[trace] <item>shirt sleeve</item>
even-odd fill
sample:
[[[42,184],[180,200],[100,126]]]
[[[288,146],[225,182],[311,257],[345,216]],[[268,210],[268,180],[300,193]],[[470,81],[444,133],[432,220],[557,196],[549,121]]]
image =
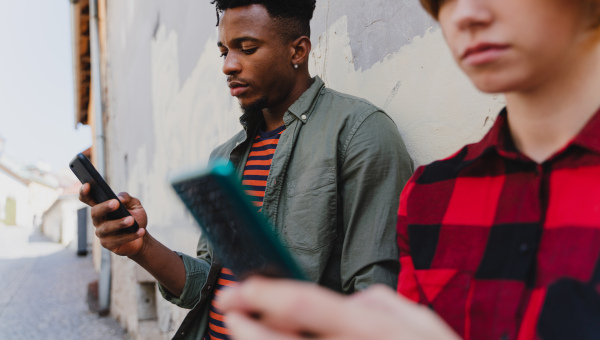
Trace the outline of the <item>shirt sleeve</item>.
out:
[[[342,292],[349,293],[364,289],[373,284],[380,283],[396,289],[399,270],[398,246],[396,240],[396,225],[400,191],[412,173],[413,167],[411,159],[395,124],[385,113],[377,111],[358,121],[354,133],[350,134],[349,139],[345,145],[345,154],[341,172],[344,235],[341,266]]]
[[[398,236],[397,240],[399,249],[400,272],[399,276],[397,289],[398,293],[416,302],[420,302],[420,296],[413,261],[410,252],[410,246],[409,242],[407,210],[409,197],[414,185],[415,178],[418,177],[419,173],[422,169],[420,168],[408,182],[404,188],[400,196],[400,202],[398,212],[397,232]]]
[[[191,309],[200,301],[202,289],[207,282],[211,266],[211,260],[210,253],[208,249],[209,246],[205,238],[201,236],[198,243],[197,250],[197,257],[193,257],[179,252],[176,252],[183,261],[186,273],[186,281],[181,296],[177,297],[160,284],[158,284],[159,290],[163,297],[168,301],[182,308]]]

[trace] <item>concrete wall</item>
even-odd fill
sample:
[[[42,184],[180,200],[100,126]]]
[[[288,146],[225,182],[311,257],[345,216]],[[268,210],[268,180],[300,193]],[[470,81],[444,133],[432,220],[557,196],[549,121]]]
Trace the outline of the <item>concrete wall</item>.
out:
[[[115,190],[127,191],[140,198],[149,215],[149,232],[173,249],[193,254],[199,231],[169,187],[168,178],[181,169],[205,164],[211,149],[239,131],[238,119],[240,112],[236,100],[229,96],[217,47],[216,15],[208,0],[107,0],[106,85],[108,89],[106,122],[108,179]],[[368,99],[388,112],[395,121],[417,166],[447,156],[466,143],[477,141],[486,133],[503,104],[502,97],[479,94],[453,63],[438,26],[419,8],[418,0],[317,0],[317,8],[312,24],[313,51],[310,62],[311,73],[322,77],[329,87]],[[113,256],[112,313],[127,327],[134,338],[165,338],[172,335],[186,313],[158,298],[154,306],[144,306],[140,298],[152,283],[152,279],[131,261]],[[141,308],[156,308],[156,314],[141,312]]]

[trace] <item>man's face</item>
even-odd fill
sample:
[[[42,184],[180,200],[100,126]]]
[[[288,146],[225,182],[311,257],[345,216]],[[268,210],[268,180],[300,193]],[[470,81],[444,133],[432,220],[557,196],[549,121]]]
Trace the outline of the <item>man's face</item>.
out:
[[[438,18],[447,42],[454,57],[460,67],[480,90],[487,92],[529,91],[552,79],[558,79],[586,53],[586,42],[593,32],[587,28],[588,19],[582,1],[578,0],[447,0],[442,2]]]
[[[244,111],[261,109],[274,106],[284,101],[290,93],[294,83],[294,75],[291,60],[292,55],[291,44],[286,43],[280,34],[277,26],[263,5],[252,5],[225,10],[219,25],[219,40],[218,44],[224,59],[223,71],[226,75],[232,96],[237,97]]]

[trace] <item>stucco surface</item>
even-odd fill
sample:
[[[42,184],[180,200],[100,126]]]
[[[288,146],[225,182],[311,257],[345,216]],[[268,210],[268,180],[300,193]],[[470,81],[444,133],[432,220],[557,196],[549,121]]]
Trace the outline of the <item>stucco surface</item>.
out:
[[[347,17],[347,28],[349,39],[348,44],[351,49],[354,68],[365,70],[386,58],[389,54],[397,52],[403,46],[410,44],[415,37],[423,37],[430,27],[437,24],[427,15],[416,0],[318,0],[312,23],[313,38],[324,38],[327,45],[327,36],[320,35],[342,17]]]
[[[504,104],[503,97],[484,94],[475,89],[455,64],[444,42],[440,30],[436,27],[432,27],[421,37],[414,37],[411,43],[400,48],[397,52],[389,54],[381,61],[376,63],[366,70],[356,69],[353,63],[347,17],[343,16],[329,26],[328,30],[319,37],[320,43],[313,47],[312,59],[310,63],[311,73],[320,75],[331,88],[365,98],[386,111],[395,121],[414,160],[416,165],[423,165],[440,158],[446,157],[464,145],[479,140],[489,129],[497,114]]]

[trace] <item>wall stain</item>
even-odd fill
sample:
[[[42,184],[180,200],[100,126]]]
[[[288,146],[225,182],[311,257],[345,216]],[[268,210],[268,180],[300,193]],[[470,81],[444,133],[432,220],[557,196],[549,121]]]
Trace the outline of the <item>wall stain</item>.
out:
[[[422,37],[432,27],[437,27],[437,23],[422,9],[418,1],[412,0],[327,0],[326,5],[320,5],[326,0],[317,0],[317,8],[311,25],[314,39],[325,33],[331,23],[344,16],[348,18],[348,30],[354,63],[355,70],[367,70],[377,63],[382,61],[389,55],[400,50],[405,45],[410,44],[415,37]]]

